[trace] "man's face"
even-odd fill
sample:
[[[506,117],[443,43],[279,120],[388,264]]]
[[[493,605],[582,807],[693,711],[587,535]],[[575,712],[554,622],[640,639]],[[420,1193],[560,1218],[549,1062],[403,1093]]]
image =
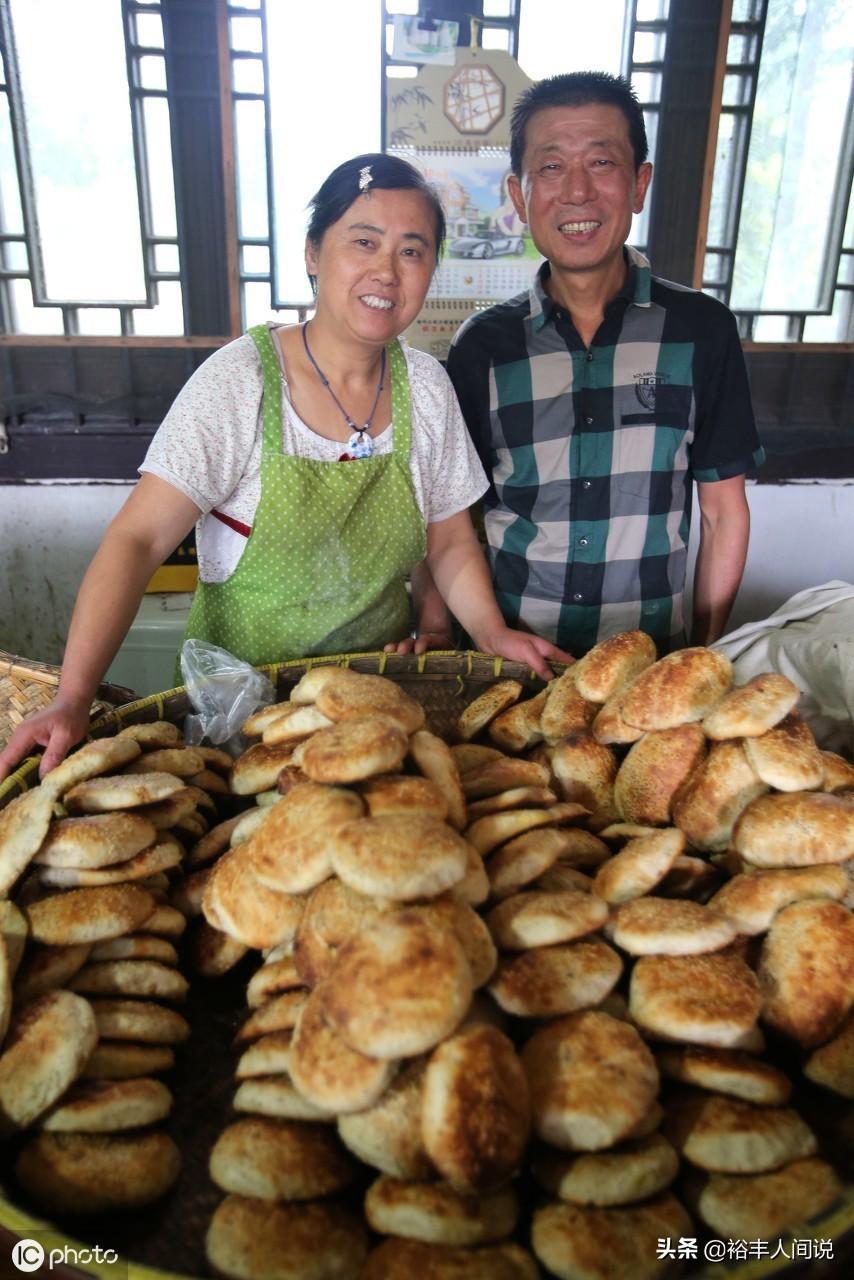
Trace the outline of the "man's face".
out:
[[[528,123],[521,181],[512,175],[507,184],[519,217],[527,222],[535,245],[558,272],[592,272],[613,269],[621,255],[634,213],[641,213],[653,166],[646,162],[636,171],[626,116],[617,106],[594,103],[576,107],[548,107],[535,114]]]

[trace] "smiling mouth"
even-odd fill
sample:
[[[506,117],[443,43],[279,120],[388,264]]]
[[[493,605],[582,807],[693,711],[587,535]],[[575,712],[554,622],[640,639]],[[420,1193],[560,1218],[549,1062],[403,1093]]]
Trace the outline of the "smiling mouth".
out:
[[[391,299],[382,297],[375,295],[363,295],[360,299],[365,305],[372,309],[386,311],[393,309],[395,304]]]
[[[601,225],[600,221],[591,220],[586,221],[568,222],[560,225],[559,230],[563,235],[577,235],[587,233],[598,229]]]

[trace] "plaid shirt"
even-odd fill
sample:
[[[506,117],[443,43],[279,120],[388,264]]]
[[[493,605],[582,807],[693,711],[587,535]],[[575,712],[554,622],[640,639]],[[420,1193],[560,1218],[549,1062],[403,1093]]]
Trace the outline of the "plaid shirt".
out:
[[[742,475],[765,457],[756,433],[742,351],[732,313],[710,296],[652,277],[647,259],[627,245],[628,272],[623,290],[611,302],[589,349],[584,346],[568,315],[543,289],[550,268],[544,262],[530,291],[469,318],[456,334],[447,366],[474,442],[492,485],[484,500],[486,533],[497,600],[508,624],[527,627],[579,656],[601,639],[626,629],[641,628],[666,652],[684,640],[683,599],[693,480],[708,482]]]

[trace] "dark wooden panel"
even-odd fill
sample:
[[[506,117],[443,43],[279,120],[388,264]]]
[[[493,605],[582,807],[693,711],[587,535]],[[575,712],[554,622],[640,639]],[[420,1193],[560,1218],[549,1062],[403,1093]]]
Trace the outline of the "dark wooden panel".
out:
[[[664,62],[655,173],[651,189],[649,255],[656,275],[690,286],[693,282],[697,232],[700,216],[707,140],[712,106],[722,0],[671,0],[670,15]]]

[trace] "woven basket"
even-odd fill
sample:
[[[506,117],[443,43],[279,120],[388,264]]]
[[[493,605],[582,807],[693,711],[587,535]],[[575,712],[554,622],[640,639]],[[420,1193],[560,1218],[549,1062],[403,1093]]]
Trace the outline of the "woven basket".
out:
[[[47,1236],[45,1222],[5,1196],[0,1174],[0,1249],[3,1227],[17,1237],[37,1232],[36,1238],[58,1247],[81,1238],[91,1244],[114,1244],[127,1259],[127,1280],[176,1280],[209,1273],[203,1253],[203,1238],[210,1216],[222,1196],[208,1178],[207,1153],[229,1117],[234,1086],[231,1038],[245,1004],[246,971],[240,968],[220,979],[192,983],[185,1012],[193,1027],[204,1026],[204,1036],[193,1035],[183,1048],[169,1082],[177,1100],[170,1127],[184,1157],[184,1169],[176,1190],[156,1205],[134,1214],[111,1215],[106,1219],[69,1223],[69,1235],[54,1227]],[[391,678],[424,705],[429,728],[443,734],[451,733],[460,710],[497,678],[516,678],[533,693],[543,684],[526,666],[477,653],[439,652],[415,658],[377,653],[348,655],[296,661],[264,667],[282,701],[307,669],[332,662]],[[184,688],[176,688],[111,710],[91,725],[91,737],[106,736],[129,724],[163,719],[180,722],[191,708]],[[835,1256],[843,1269],[825,1274],[852,1275],[849,1263],[854,1247],[854,1181],[848,1180],[843,1196],[833,1210],[811,1223],[801,1234],[835,1241]],[[751,1280],[791,1273],[793,1263],[782,1257],[693,1266],[685,1280]],[[37,784],[37,760],[30,759],[0,787],[0,809],[16,795]],[[112,1280],[117,1271],[95,1265],[86,1269],[103,1280]]]
[[[27,716],[46,707],[52,701],[58,687],[61,671],[60,667],[25,659],[0,650],[0,751],[5,746],[17,726]],[[98,690],[98,698],[92,705],[90,715],[94,719],[102,715],[113,706],[130,701],[134,696],[133,690],[103,683]]]

